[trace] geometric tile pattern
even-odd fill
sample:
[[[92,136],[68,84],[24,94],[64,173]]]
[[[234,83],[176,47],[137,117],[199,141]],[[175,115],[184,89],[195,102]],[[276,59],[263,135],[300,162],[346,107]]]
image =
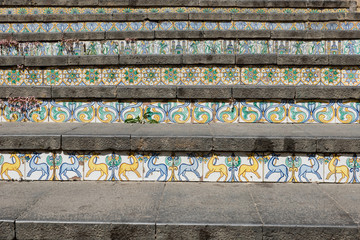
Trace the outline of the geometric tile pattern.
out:
[[[45,102],[41,102],[38,108],[29,109],[25,114],[11,110],[5,101],[5,107],[1,115],[1,121],[6,122],[11,122],[15,121],[22,122],[49,122],[66,123],[70,122],[89,123],[124,123],[126,119],[134,119],[138,117],[142,118],[146,115],[147,120],[155,120],[159,123],[177,123],[181,124],[188,123],[200,124],[215,123],[316,123],[331,123],[354,124],[360,123],[360,101],[326,100],[301,100],[297,101],[291,100],[258,100],[224,101],[215,102],[198,100],[194,101],[151,101],[147,102],[135,101],[82,101],[65,100],[57,102],[53,101]]]
[[[0,180],[86,180],[139,181],[183,181],[238,182],[315,182],[338,183],[359,183],[360,177],[359,173],[360,165],[360,159],[357,155],[335,154],[325,155],[321,154],[257,153],[232,152],[228,153],[156,153],[102,152],[98,153],[90,152],[85,153],[77,152],[66,152],[18,153],[0,152],[0,167],[1,171]]]
[[[360,40],[316,41],[265,40],[115,40],[111,41],[81,41],[71,42],[21,42],[16,47],[12,46],[1,46],[0,56],[51,56],[74,55],[97,55],[140,54],[155,54],[159,55],[174,54],[285,54],[300,55],[305,54],[307,55],[332,54],[356,55],[360,54]]]
[[[168,12],[175,13],[322,13],[347,12],[350,10],[346,8],[334,9],[329,9],[323,8],[319,9],[305,8],[230,8],[218,8],[180,7],[152,8],[99,8],[91,8],[71,7],[67,8],[55,7],[26,7],[21,8],[0,8],[0,15],[33,15],[44,14],[48,15],[55,14],[102,14],[125,13],[164,13]]]
[[[252,22],[238,21],[216,22],[183,21],[162,21],[158,22],[150,21],[145,21],[143,22],[76,22],[72,23],[60,22],[36,23],[4,23],[0,24],[0,33],[27,33],[50,32],[84,32],[113,31],[125,32],[128,31],[152,31],[156,30],[171,31],[196,30],[289,30],[293,31],[300,30],[360,30],[360,25],[358,21],[336,22],[313,22],[309,23],[301,22]]]
[[[4,69],[0,69],[0,85],[58,85],[75,86],[80,85],[84,86],[97,85],[287,85],[291,86],[300,85],[341,86],[358,86],[360,83],[360,67],[297,67],[255,66],[240,67],[234,66],[223,66],[219,67],[211,66],[192,66],[174,67],[163,66],[155,67],[151,66],[139,67],[125,66],[127,67],[106,67],[102,68],[96,67],[51,68],[36,68],[20,69],[16,68]]]

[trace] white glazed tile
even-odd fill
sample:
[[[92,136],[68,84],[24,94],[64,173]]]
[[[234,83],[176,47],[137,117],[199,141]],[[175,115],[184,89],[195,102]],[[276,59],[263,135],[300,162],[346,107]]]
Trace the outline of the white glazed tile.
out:
[[[166,158],[171,155],[168,153],[162,153],[161,155],[158,153],[151,153],[149,154],[145,154],[144,157],[144,180],[149,181],[166,181],[170,179],[170,175],[171,175],[169,167],[166,163]]]
[[[1,180],[19,180],[24,179],[25,175],[25,157],[23,154],[13,153],[2,153],[4,154],[0,154],[0,174]]]
[[[311,154],[307,155],[302,155],[296,156],[301,159],[301,164],[298,168],[297,175],[297,180],[300,182],[323,182],[324,180],[324,160],[320,158],[319,157],[318,155],[314,154]]]
[[[26,171],[25,180],[52,180],[54,176],[54,163],[53,154],[51,153],[32,153],[30,154],[25,154],[26,165],[25,167]]]
[[[268,159],[264,165],[264,181],[267,182],[286,182],[290,180],[291,174],[289,170],[289,168],[286,163],[286,159],[287,157],[291,157],[291,155],[285,154],[282,155],[278,154],[269,154],[264,157]]]
[[[237,178],[240,182],[262,182],[263,180],[263,173],[264,169],[263,164],[263,159],[261,155],[259,154],[254,153],[250,153],[248,154],[235,154],[235,156],[239,156],[241,159],[241,165],[240,165],[236,174]]]
[[[138,154],[131,154],[133,153],[128,154],[124,153],[125,154],[121,154],[121,164],[119,167],[119,171],[117,172],[118,174],[119,180],[125,181],[129,180],[130,181],[139,181],[143,180],[144,176],[143,175],[143,164],[144,166],[143,160],[143,156]]]
[[[57,153],[56,156],[57,162],[58,162],[55,175],[57,180],[83,180],[84,172],[84,161],[85,157],[84,154],[75,153],[67,152],[63,152],[61,153]]]
[[[221,182],[225,182],[229,179],[229,174],[228,167],[225,165],[226,157],[227,156],[215,154],[209,154],[211,155],[207,156],[203,164],[204,166],[204,177],[203,181],[209,181],[214,182],[216,181]]]
[[[176,175],[177,180],[180,181],[201,181],[203,177],[203,169],[202,165],[203,159],[201,156],[190,153],[192,154],[182,155],[177,155],[175,156],[180,157],[181,163],[177,168]]]

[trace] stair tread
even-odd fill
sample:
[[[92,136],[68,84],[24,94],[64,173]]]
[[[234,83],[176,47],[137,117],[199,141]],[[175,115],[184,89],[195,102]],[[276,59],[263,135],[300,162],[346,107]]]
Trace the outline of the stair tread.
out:
[[[103,229],[97,234],[109,234],[111,230],[125,231],[121,226],[131,228],[131,232],[137,236],[145,236],[149,240],[155,233],[155,224],[157,229],[157,239],[165,236],[173,231],[184,236],[191,233],[197,233],[206,227],[206,233],[214,234],[222,228],[227,227],[223,235],[238,233],[237,237],[246,233],[246,237],[273,234],[274,229],[291,235],[296,228],[304,234],[319,234],[320,238],[326,239],[327,234],[357,233],[360,211],[357,202],[360,197],[360,185],[292,184],[259,183],[253,184],[197,183],[153,183],[149,182],[135,183],[93,182],[49,182],[45,183],[37,182],[0,182],[0,188],[4,194],[0,203],[0,222],[5,230],[5,224],[16,224],[16,235],[19,239],[27,234],[42,234],[42,238],[57,236],[64,236],[75,232],[62,230],[66,225],[67,229],[83,229],[89,227]],[[111,224],[115,229],[109,228]]]

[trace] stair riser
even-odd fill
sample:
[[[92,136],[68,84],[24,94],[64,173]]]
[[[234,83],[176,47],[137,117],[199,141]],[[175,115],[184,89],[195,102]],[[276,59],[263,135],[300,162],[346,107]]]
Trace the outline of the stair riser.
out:
[[[359,171],[360,161],[356,154],[333,154],[329,155],[319,154],[298,154],[284,153],[280,154],[256,153],[250,154],[238,152],[231,153],[177,153],[161,152],[158,157],[152,153],[138,153],[131,155],[127,152],[101,152],[97,153],[89,152],[84,153],[54,152],[43,152],[35,154],[31,152],[16,153],[0,152],[0,164],[3,174],[3,180],[104,180],[159,181],[164,181],[245,182],[310,182],[341,183],[358,183],[360,179]],[[20,165],[14,165],[16,158]],[[40,157],[35,161],[36,156]],[[5,174],[9,175],[10,179]]]
[[[120,54],[147,55],[190,54],[188,55],[203,54],[278,54],[303,55],[336,54],[349,55],[360,55],[360,40],[300,41],[278,40],[205,40],[199,41],[174,39],[172,40],[140,41],[140,40],[89,41],[80,41],[75,43],[69,44],[61,42],[43,42],[39,43],[29,42],[23,42],[16,46],[3,46],[0,52],[0,56],[73,56],[116,55]]]
[[[144,121],[154,120],[158,123],[198,124],[219,123],[281,123],[285,124],[304,123],[324,124],[326,123],[359,124],[360,100],[351,100],[347,101],[339,100],[268,100],[242,100],[226,101],[222,100],[214,101],[187,101],[183,100],[161,101],[157,100],[149,101],[138,101],[134,100],[122,101],[75,101],[71,100],[43,101],[39,102],[39,107],[35,107],[28,109],[27,113],[21,113],[20,110],[12,110],[11,105],[6,101],[3,107],[0,122],[39,122],[62,123],[76,122],[81,123],[124,123],[128,119],[135,119],[139,117]],[[144,119],[144,114],[148,114],[147,120]]]
[[[168,21],[164,22],[91,22],[63,23],[51,22],[53,23],[22,23],[0,24],[0,33],[30,33],[45,32],[50,33],[63,32],[92,32],[107,31],[111,32],[118,31],[152,31],[156,30],[169,31],[182,31],[191,30],[195,31],[200,30],[223,30],[221,31],[234,30],[287,30],[295,31],[300,30],[344,30],[348,31],[355,30],[359,30],[360,25],[358,21],[350,22],[313,22],[309,24],[303,22],[293,23],[282,23],[276,22],[272,23],[260,22],[253,22],[235,21],[221,22],[177,21]]]
[[[267,85],[286,86],[299,86],[303,85],[316,86],[358,86],[360,82],[359,67],[297,67],[259,66],[242,67],[232,66],[211,66],[162,66],[158,67],[150,66],[133,66],[117,67],[109,66],[104,68],[100,67],[77,67],[61,68],[57,67],[51,68],[32,68],[18,69],[14,68],[0,69],[0,85],[17,86],[21,85],[30,86],[58,86],[62,85],[69,86],[90,86],[105,85],[114,86],[118,85],[133,86],[141,85],[154,86],[177,86],[184,85],[188,86],[203,85],[215,85],[219,86],[240,85],[250,85],[263,86]],[[64,59],[53,59],[52,63],[56,67],[56,63]],[[44,58],[42,63],[49,63],[48,59]],[[128,60],[134,62],[135,57]]]

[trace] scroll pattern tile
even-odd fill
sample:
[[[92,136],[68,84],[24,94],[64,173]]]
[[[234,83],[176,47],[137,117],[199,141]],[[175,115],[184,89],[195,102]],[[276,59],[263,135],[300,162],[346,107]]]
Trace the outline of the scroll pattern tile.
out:
[[[125,13],[195,13],[285,13],[321,13],[348,12],[349,10],[345,8],[335,9],[331,9],[323,8],[319,9],[305,8],[210,8],[188,7],[174,7],[152,8],[110,8],[112,7],[102,8],[100,7],[94,8],[68,7],[70,8],[52,7],[25,7],[21,8],[0,8],[0,15],[35,15],[44,14],[48,15],[55,14],[102,14]]]
[[[359,183],[360,160],[357,154],[350,155],[329,154],[331,155],[315,154],[267,153],[260,152],[250,153],[237,152],[209,153],[163,153],[97,152],[44,152],[36,153],[30,152],[20,153],[0,152],[0,158],[1,180],[59,180],[63,181],[72,180],[123,181],[194,181],[227,182],[316,182],[339,183]]]
[[[158,123],[172,123],[183,124],[192,123],[196,124],[219,123],[310,123],[324,124],[327,123],[350,124],[358,124],[360,121],[360,102],[355,100],[325,100],[321,101],[315,100],[260,100],[246,99],[237,101],[219,101],[215,102],[202,100],[188,101],[184,100],[160,101],[155,100],[146,102],[136,101],[96,101],[83,100],[75,101],[71,100],[55,101],[46,101],[40,102],[39,106],[31,108],[23,113],[9,107],[9,103],[5,101],[0,120],[4,122],[46,122],[67,123],[71,122],[86,123],[124,123],[128,119],[135,119],[137,118]]]

